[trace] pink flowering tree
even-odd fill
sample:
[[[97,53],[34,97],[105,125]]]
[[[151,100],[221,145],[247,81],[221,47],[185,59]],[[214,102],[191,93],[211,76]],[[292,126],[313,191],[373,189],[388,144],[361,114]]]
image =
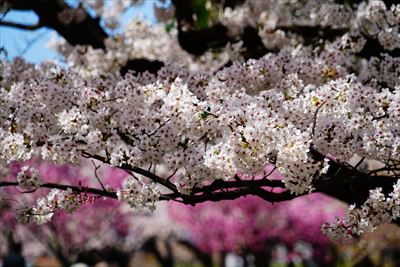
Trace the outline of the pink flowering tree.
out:
[[[327,221],[332,221],[344,215],[345,205],[329,197],[319,194],[308,195],[288,202],[270,204],[257,197],[240,198],[232,201],[223,201],[216,203],[205,203],[194,206],[187,206],[177,203],[170,203],[169,208],[169,213],[171,217],[177,224],[182,226],[188,239],[203,252],[210,254],[217,252],[223,255],[229,252],[235,252],[243,255],[246,262],[246,254],[251,253],[255,258],[255,266],[267,266],[272,258],[272,251],[275,245],[279,243],[284,244],[288,250],[289,257],[296,254],[295,248],[300,242],[304,242],[312,246],[312,255],[307,255],[304,260],[311,259],[323,262],[325,266],[334,262],[331,248],[333,244],[328,238],[321,233],[321,225]],[[275,175],[275,179],[280,178]]]
[[[344,212],[344,205],[337,202],[326,196],[317,194],[297,199],[291,202],[278,203],[273,205],[254,197],[242,198],[232,201],[222,201],[218,203],[208,203],[200,204],[194,207],[177,204],[170,204],[170,214],[175,221],[182,226],[189,240],[207,254],[218,253],[224,255],[229,252],[242,254],[245,261],[247,254],[253,254],[256,266],[266,266],[272,258],[272,251],[277,244],[284,244],[288,251],[288,260],[291,261],[295,256],[304,257],[304,261],[312,259],[321,262],[326,266],[333,264],[336,259],[333,258],[332,249],[333,243],[321,233],[321,226],[324,222],[333,220],[337,217],[342,216]],[[312,255],[303,255],[295,250],[299,242],[304,242],[312,246]]]
[[[154,6],[159,22],[153,25],[137,18],[118,31],[119,19],[124,11],[138,1],[77,1],[74,7],[70,1],[48,1],[0,0],[1,13],[18,10],[31,11],[38,16],[37,24],[29,25],[1,19],[0,26],[33,31],[45,27],[57,31],[62,38],[51,44],[63,57],[65,64],[47,62],[37,65],[18,59],[1,62],[0,97],[0,168],[7,170],[14,161],[24,161],[28,166],[11,179],[1,177],[0,188],[17,186],[33,192],[38,188],[55,189],[34,204],[17,208],[21,221],[48,222],[55,210],[64,209],[69,213],[92,198],[109,197],[128,203],[133,208],[154,208],[156,201],[171,200],[193,205],[208,201],[231,200],[246,196],[255,196],[268,202],[280,202],[317,192],[334,197],[351,205],[346,215],[340,219],[324,225],[323,232],[333,239],[349,239],[374,230],[381,223],[400,222],[400,86],[399,82],[400,28],[400,5],[393,0],[367,1],[284,1],[236,0],[222,1],[172,0],[170,4],[161,1]],[[116,187],[82,186],[69,179],[64,183],[49,183],[40,178],[40,172],[29,163],[34,156],[54,163],[73,164],[84,158],[90,158],[119,168],[130,174],[122,184]],[[271,180],[268,172],[256,179],[249,178],[269,164],[273,165],[282,176],[282,180]]]

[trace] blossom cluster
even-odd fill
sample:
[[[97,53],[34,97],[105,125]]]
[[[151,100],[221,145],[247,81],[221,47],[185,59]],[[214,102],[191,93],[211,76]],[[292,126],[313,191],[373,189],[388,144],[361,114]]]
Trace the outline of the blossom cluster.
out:
[[[322,230],[326,235],[332,239],[338,239],[349,240],[356,236],[359,236],[364,233],[374,231],[379,225],[392,222],[400,218],[400,182],[398,181],[393,187],[393,191],[387,196],[382,192],[382,188],[378,188],[370,191],[369,199],[359,208],[354,205],[351,205],[346,216],[343,218],[337,220],[337,222],[323,225]]]
[[[159,194],[154,184],[149,186],[139,182],[134,178],[129,178],[124,181],[123,188],[116,191],[118,199],[127,203],[134,208],[142,208],[146,207],[152,210],[156,209],[155,204],[158,199]]]
[[[18,186],[27,190],[36,189],[40,187],[41,183],[40,178],[40,174],[38,170],[29,166],[23,166],[17,176]]]
[[[49,222],[57,209],[62,209],[70,213],[74,211],[82,202],[76,194],[75,195],[70,188],[66,191],[55,189],[51,190],[47,197],[42,197],[38,198],[34,207],[30,208],[26,205],[21,206],[17,212],[17,220],[20,222],[25,223],[31,220],[40,225]]]

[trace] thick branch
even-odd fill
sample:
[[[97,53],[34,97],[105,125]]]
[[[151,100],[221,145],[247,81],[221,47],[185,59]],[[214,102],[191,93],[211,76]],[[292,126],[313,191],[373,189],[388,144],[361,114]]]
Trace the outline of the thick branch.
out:
[[[348,28],[336,28],[316,26],[290,25],[292,26],[280,26],[275,29],[282,30],[287,32],[291,32],[296,34],[302,36],[306,45],[311,44],[322,39],[331,41],[338,37],[340,37],[351,30]],[[391,51],[385,50],[380,44],[378,40],[370,36],[364,35],[367,41],[363,48],[357,55],[364,58],[379,57],[384,53],[385,53],[393,57],[400,57],[400,49],[395,49]]]
[[[19,0],[12,0],[14,1],[8,0],[0,0],[0,6],[4,6],[17,10],[22,11],[26,11],[31,10],[31,7],[29,1]]]
[[[383,0],[383,1],[388,9],[390,9],[392,5],[394,5],[398,4],[398,0]]]
[[[178,24],[178,28],[188,28],[192,31],[195,27],[195,22],[193,18],[194,11],[193,8],[192,4],[192,0],[172,0],[172,4],[174,5],[175,9],[175,15],[177,19]]]
[[[288,32],[294,33],[302,36],[303,37],[306,44],[309,44],[320,39],[328,40],[332,40],[344,34],[350,30],[347,28],[336,28],[316,26],[294,25],[290,25],[292,26],[281,26],[277,27],[277,30],[282,30]]]
[[[369,196],[369,190],[379,187],[382,187],[383,192],[387,194],[393,190],[393,184],[400,178],[392,176],[372,176],[367,173],[361,172],[354,167],[350,165],[332,160],[329,163],[330,166],[327,173],[318,177],[315,177],[313,184],[317,191],[331,196],[350,204],[361,204],[365,202]],[[314,148],[310,148],[310,155],[317,161],[324,161],[325,156]]]
[[[223,4],[224,8],[228,7],[231,8],[235,8],[235,7],[243,4],[246,0],[218,0]]]
[[[178,36],[179,43],[182,48],[188,52],[195,55],[200,55],[207,51],[208,49],[213,48],[220,48],[225,46],[230,40],[227,28],[221,24],[216,24],[205,29],[191,30],[184,30],[178,28],[179,31]]]
[[[245,196],[250,195],[258,196],[270,202],[279,202],[293,199],[297,195],[292,195],[287,191],[280,193],[276,193],[264,190],[261,188],[253,186],[227,191],[219,191],[215,192],[205,191],[200,191],[187,195],[177,192],[166,194],[161,194],[158,200],[182,200],[183,203],[193,205],[209,201],[233,200],[234,199]],[[67,185],[66,184],[44,183],[40,186],[43,188],[66,190],[69,188],[75,193],[87,193],[110,198],[117,199],[117,194],[113,191],[108,191],[100,189],[88,187]],[[0,188],[3,187],[18,186],[18,182],[4,181],[0,183]]]
[[[245,59],[249,59],[253,58],[256,59],[260,58],[269,52],[274,52],[269,50],[264,46],[264,44],[261,38],[258,34],[258,30],[255,28],[250,26],[246,26],[243,31],[243,33],[241,36],[241,40],[243,41],[243,45],[246,49],[245,53],[243,55]]]
[[[91,17],[84,9],[80,8],[75,9],[66,4],[64,1],[58,0],[57,1],[51,0],[37,0],[33,1],[19,0],[1,0],[0,4],[6,3],[11,9],[22,10],[33,10],[38,16],[40,25],[54,29],[72,45],[89,45],[95,48],[104,48],[104,41],[108,36],[99,23],[99,20]]]
[[[254,180],[242,180],[238,177],[229,181],[217,180],[208,185],[193,188],[192,192],[188,195],[180,193],[175,185],[168,179],[163,178],[151,172],[138,167],[129,165],[125,163],[120,166],[120,168],[130,172],[142,175],[172,191],[171,193],[165,193],[160,195],[159,200],[174,200],[193,205],[204,202],[209,201],[231,200],[250,195],[257,196],[269,202],[280,202],[294,199],[301,195],[295,195],[287,191],[274,192],[272,189],[276,187],[283,189],[285,184],[279,180],[258,179]],[[400,178],[398,177],[383,175],[379,176],[375,174],[364,173],[349,165],[331,160],[329,169],[327,173],[314,178],[313,186],[315,187],[315,191],[329,195],[350,204],[362,204],[369,198],[369,190],[379,187],[383,188],[383,193],[387,194],[393,190],[393,184]],[[70,188],[77,193],[87,193],[114,198],[118,198],[115,192],[106,190],[79,186],[74,186],[50,183],[44,183],[40,187],[49,188],[53,188],[63,190]],[[312,147],[310,150],[310,154],[315,161],[323,161],[325,156]],[[109,160],[102,156],[83,153],[83,157],[90,157],[100,161],[109,164]],[[0,187],[9,186],[18,186],[18,182],[8,182],[4,181],[0,183]]]
[[[287,191],[277,193],[270,190],[263,189],[262,186],[266,186],[270,187],[273,185],[281,186],[280,181],[258,180],[234,181],[221,181],[217,181],[208,186],[201,188],[195,188],[189,196],[176,191],[172,193],[160,195],[159,200],[177,200],[187,204],[193,205],[209,201],[232,200],[250,195],[257,196],[269,202],[279,202],[291,200],[303,195],[295,195]],[[363,204],[369,195],[369,190],[378,187],[382,187],[385,194],[389,193],[392,189],[394,183],[399,179],[389,176],[381,176],[377,177],[373,176],[365,177],[350,177],[340,176],[345,173],[339,173],[335,179],[317,180],[314,184],[317,192],[323,193],[348,203],[351,204]],[[95,188],[49,183],[45,183],[40,186],[43,188],[66,190],[70,187],[74,193],[88,193],[116,199],[117,196],[115,192]],[[0,183],[0,187],[13,186],[18,186],[18,182],[10,182],[4,181]],[[170,187],[165,181],[157,180],[163,178],[157,177],[155,182]],[[140,171],[134,168],[128,168],[136,170],[147,176],[156,177],[144,171]]]
[[[120,70],[120,75],[125,76],[129,71],[133,71],[138,73],[142,73],[148,71],[149,73],[156,74],[163,66],[164,68],[164,63],[160,61],[156,60],[150,60],[143,58],[139,59],[133,59],[128,61]]]
[[[175,11],[178,27],[178,39],[182,48],[188,52],[195,55],[200,55],[212,48],[220,48],[225,46],[230,42],[236,42],[242,39],[244,48],[246,48],[244,55],[245,59],[254,58],[259,58],[268,52],[258,34],[258,30],[250,26],[245,26],[243,33],[241,36],[232,37],[228,35],[228,28],[220,23],[215,24],[206,28],[198,29],[194,18],[195,11],[191,0],[173,0],[172,3],[175,7]],[[236,1],[228,1],[229,6],[233,7],[237,4]]]
[[[347,176],[345,171],[340,171],[337,176],[337,177],[327,180],[316,181],[314,184],[317,192],[324,193],[335,198],[343,201],[349,204],[355,204],[360,205],[364,203],[369,197],[369,190],[379,187],[381,187],[383,192],[387,195],[389,193],[393,190],[393,185],[399,179],[391,176],[370,176],[366,175],[356,176]]]
[[[222,180],[216,180],[214,181],[209,185],[197,188],[194,188],[192,192],[194,193],[203,192],[211,192],[223,189],[227,189],[245,187],[250,187],[248,186],[257,187],[272,187],[285,188],[285,187],[284,183],[280,180],[274,180],[262,179],[260,180],[230,180],[226,181]]]
[[[175,7],[175,13],[177,21],[178,27],[178,40],[181,47],[188,52],[195,55],[200,55],[210,48],[219,48],[225,46],[229,42],[228,31],[226,27],[221,24],[216,24],[206,28],[200,29],[196,29],[196,24],[194,20],[194,9],[192,4],[192,0],[173,0],[172,3]]]
[[[217,202],[223,200],[233,200],[242,197],[250,196],[250,195],[259,197],[270,202],[281,202],[293,199],[299,196],[291,194],[287,191],[276,193],[272,191],[268,191],[256,186],[251,186],[242,188],[230,190],[224,190],[213,192],[201,191],[201,193],[186,195],[177,193],[173,194],[168,194],[160,196],[160,200],[177,200],[181,199],[181,203],[187,204],[194,205],[208,201]]]
[[[363,48],[357,55],[361,57],[369,59],[369,58],[374,57],[381,57],[382,54],[387,54],[393,57],[400,57],[400,49],[398,48],[391,51],[386,50],[382,47],[377,39],[374,39],[370,37],[364,36],[367,40]]]

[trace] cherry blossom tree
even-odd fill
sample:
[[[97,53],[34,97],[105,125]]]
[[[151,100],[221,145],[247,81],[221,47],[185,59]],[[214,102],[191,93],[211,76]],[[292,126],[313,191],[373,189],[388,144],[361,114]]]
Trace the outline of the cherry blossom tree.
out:
[[[207,201],[230,200],[252,195],[270,202],[280,202],[317,192],[331,196],[351,204],[347,215],[333,223],[323,225],[323,232],[333,239],[348,239],[373,230],[380,224],[400,221],[400,152],[400,89],[399,85],[400,23],[400,5],[395,1],[316,1],[227,0],[223,1],[172,0],[171,4],[154,4],[160,23],[151,24],[139,19],[132,20],[120,34],[117,30],[119,17],[134,1],[81,1],[77,7],[63,1],[39,0],[35,1],[0,0],[1,10],[29,10],[38,15],[38,24],[30,25],[2,20],[1,26],[30,30],[46,27],[56,31],[65,39],[54,42],[53,46],[64,56],[65,65],[50,62],[34,65],[19,59],[3,61],[0,86],[0,157],[3,172],[15,161],[29,161],[35,156],[54,163],[73,164],[86,157],[120,168],[129,174],[121,186],[112,187],[75,185],[71,182],[61,183],[46,183],[41,180],[39,171],[33,166],[23,167],[15,180],[1,179],[0,187],[18,187],[33,191],[38,188],[53,188],[46,199],[41,198],[32,206],[18,207],[18,217],[23,221],[47,222],[55,210],[64,209],[70,213],[81,204],[81,196],[87,194],[118,199],[135,208],[153,208],[158,200],[171,200],[193,205]],[[269,164],[274,166],[272,171],[256,177]],[[282,180],[269,179],[272,172],[282,174]]]

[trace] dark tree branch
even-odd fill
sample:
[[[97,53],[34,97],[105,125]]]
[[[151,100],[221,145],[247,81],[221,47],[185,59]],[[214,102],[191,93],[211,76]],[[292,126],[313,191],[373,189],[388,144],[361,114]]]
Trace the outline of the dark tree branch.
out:
[[[21,11],[27,11],[31,10],[31,5],[30,7],[29,1],[19,0],[14,1],[6,0],[0,0],[0,6],[5,6],[8,8],[9,8]]]
[[[171,191],[171,193],[163,193],[159,196],[159,200],[173,200],[192,205],[208,201],[212,201],[231,200],[250,195],[259,197],[269,202],[280,202],[290,200],[303,195],[296,195],[291,193],[287,190],[276,192],[272,190],[276,187],[284,189],[284,181],[263,179],[250,180],[234,179],[226,181],[222,180],[215,180],[211,184],[202,186],[195,187],[190,194],[184,194],[178,191],[177,187],[169,179],[165,179],[151,172],[138,167],[123,163],[120,168],[129,172],[139,174],[148,178],[155,183],[163,186]],[[394,184],[400,177],[396,176],[382,175],[361,172],[351,165],[331,160],[329,169],[326,174],[315,176],[313,184],[316,192],[320,192],[338,199],[350,204],[355,204],[359,205],[363,203],[368,199],[370,190],[380,186],[386,195],[392,191]],[[46,188],[53,188],[63,190],[71,189],[74,193],[86,193],[113,198],[117,198],[116,192],[107,190],[80,186],[75,186],[51,183],[45,183],[40,186]],[[309,152],[314,161],[321,162],[327,157],[319,152],[315,147],[311,147]],[[90,157],[105,163],[109,164],[108,159],[98,155],[91,155],[83,152],[83,157]],[[4,181],[0,183],[0,187],[11,186],[18,186],[18,182],[12,182]]]
[[[316,41],[317,40],[321,39],[328,40],[333,40],[337,37],[342,35],[349,31],[349,29],[347,28],[336,28],[316,26],[294,25],[290,25],[292,26],[279,26],[275,29],[277,30],[281,30],[299,35],[303,37],[306,44],[309,44]]]
[[[252,188],[256,196],[257,196],[267,201],[272,203],[277,202],[281,202],[291,200],[298,197],[303,196],[301,195],[297,195],[293,194],[288,191],[286,191],[279,193],[274,193],[270,191],[268,191],[260,187],[254,187]]]
[[[154,74],[156,74],[163,66],[164,68],[164,63],[160,61],[156,60],[150,60],[142,58],[140,59],[133,59],[128,61],[120,70],[120,75],[124,76],[130,71],[132,71],[138,73],[148,72]]]
[[[223,189],[227,189],[245,187],[253,186],[254,187],[272,187],[285,188],[285,187],[284,183],[280,180],[274,180],[262,179],[260,180],[230,180],[226,181],[222,180],[217,180],[213,181],[210,185],[208,185],[201,187],[195,188],[193,189],[193,193],[204,192],[211,192]]]
[[[399,3],[398,0],[383,0],[383,1],[388,9],[390,9],[392,5],[395,5]]]
[[[104,185],[97,173],[98,169],[102,166],[98,165],[96,165],[94,161],[93,160],[91,161],[94,166],[95,170],[94,168],[94,173],[95,177],[103,190],[106,191],[107,191],[107,190]]]
[[[381,57],[383,53],[384,54],[387,54],[393,57],[400,57],[400,49],[398,48],[391,51],[386,50],[382,47],[377,39],[373,39],[372,37],[364,36],[367,40],[363,48],[357,55],[364,58],[368,59],[372,57]]]
[[[198,29],[194,18],[195,11],[191,0],[173,0],[172,3],[175,7],[175,11],[178,27],[178,39],[181,47],[188,52],[194,55],[200,55],[212,48],[220,48],[226,46],[229,42],[233,43],[241,40],[243,41],[243,45],[246,50],[244,54],[245,59],[254,58],[259,58],[269,51],[265,47],[260,37],[259,37],[257,29],[250,26],[245,26],[242,36],[230,37],[228,34],[228,28],[220,23],[215,24],[206,28]],[[233,7],[243,1],[232,1],[223,2],[228,6]]]
[[[321,192],[350,204],[354,204],[359,205],[363,204],[369,197],[369,190],[381,187],[383,192],[387,195],[393,190],[393,185],[399,179],[392,176],[349,176],[345,175],[346,171],[340,172],[335,179],[318,181],[314,183],[317,192]]]
[[[250,196],[257,196],[269,202],[281,202],[293,199],[299,196],[297,196],[289,193],[289,191],[285,191],[280,193],[276,193],[271,191],[267,191],[259,187],[253,186],[230,190],[223,190],[215,192],[202,192],[198,194],[192,194],[188,195],[178,194],[180,195],[172,194],[163,196],[163,197],[167,196],[170,198],[181,198],[184,204],[194,205],[205,202],[210,201],[215,202],[223,200],[233,200],[241,197]]]
[[[244,0],[217,0],[222,3],[224,8],[228,8],[227,7],[231,8],[235,8],[237,6],[241,5],[246,1]]]
[[[293,33],[302,36],[306,45],[314,43],[320,39],[327,40],[331,41],[347,32],[349,32],[349,28],[336,28],[316,26],[306,26],[294,25],[290,26],[280,26],[275,29]],[[380,44],[378,40],[370,36],[364,34],[364,38],[366,38],[366,43],[361,51],[357,55],[364,58],[368,59],[372,57],[379,57],[385,53],[393,57],[400,57],[400,49],[398,48],[391,51],[385,50]]]
[[[178,40],[181,47],[188,52],[195,55],[201,55],[210,48],[219,48],[225,46],[229,42],[228,31],[226,27],[221,24],[216,24],[206,28],[201,29],[197,29],[195,20],[194,19],[194,9],[192,4],[192,0],[172,0],[172,3],[175,7],[175,12],[178,28]]]
[[[23,30],[36,30],[42,27],[43,26],[39,23],[34,24],[30,25],[22,24],[14,22],[8,21],[0,21],[0,26],[3,26],[15,28]]]
[[[267,53],[273,51],[268,50],[264,45],[262,41],[262,40],[258,34],[258,30],[255,28],[250,26],[246,26],[241,37],[242,41],[243,41],[243,45],[246,49],[243,56],[246,59],[254,58],[255,59],[261,58],[263,56]]]
[[[228,44],[230,40],[227,28],[221,24],[216,24],[207,28],[195,30],[183,30],[182,28],[178,29],[178,40],[181,47],[188,52],[195,55],[200,55],[207,51],[208,49],[213,48],[219,48],[223,47]]]
[[[227,191],[219,191],[215,192],[205,191],[199,191],[195,194],[186,195],[178,192],[167,194],[161,194],[158,200],[169,200],[182,199],[182,203],[194,205],[208,201],[232,200],[243,196],[252,195],[256,195],[262,197],[262,198],[271,202],[279,202],[289,200],[295,198],[296,196],[291,194],[286,191],[282,193],[276,193],[264,190],[263,192],[255,190],[258,187],[253,186]],[[40,188],[44,188],[66,190],[69,188],[75,193],[87,193],[95,195],[117,199],[117,196],[115,192],[95,188],[80,186],[75,186],[63,184],[49,183],[43,183]],[[18,182],[4,181],[0,183],[0,188],[3,187],[18,186]]]
[[[181,200],[182,203],[193,205],[209,201],[231,200],[250,195],[257,196],[269,202],[281,202],[291,200],[303,195],[295,195],[287,191],[277,193],[263,188],[263,186],[271,187],[273,185],[281,186],[280,181],[269,181],[263,180],[221,181],[217,180],[209,186],[205,186],[201,188],[195,188],[191,194],[187,195],[177,192],[166,194],[161,194],[158,200]],[[350,204],[355,204],[359,205],[365,202],[369,195],[369,190],[379,187],[383,188],[383,193],[387,194],[392,191],[394,183],[399,179],[392,176],[352,176],[357,172],[348,168],[343,168],[335,178],[325,179],[317,179],[313,184],[316,189],[314,192],[320,192],[338,199]],[[66,190],[69,188],[76,193],[87,193],[117,199],[116,192],[87,187],[49,183],[45,183],[40,186],[43,188]],[[18,182],[12,182],[4,181],[0,183],[0,187],[13,186],[18,186]],[[336,169],[335,164],[329,169]],[[163,181],[157,181],[161,184],[165,184]],[[143,173],[143,175],[148,175],[148,173]]]
[[[322,101],[321,105],[320,103],[316,110],[313,117],[312,135],[313,137],[315,134],[315,128],[317,123],[317,119],[318,113],[319,111],[326,102],[325,100],[323,103]]]
[[[39,18],[39,24],[41,25],[55,30],[68,41],[71,45],[89,45],[95,48],[105,48],[104,41],[108,36],[99,23],[99,20],[91,17],[84,9],[80,8],[74,9],[61,0],[36,0],[32,1],[20,0],[0,0],[0,4],[5,4],[12,9],[19,10],[31,10],[35,12]]]
[[[373,176],[368,173],[361,172],[354,167],[345,163],[341,163],[334,160],[330,160],[329,163],[330,166],[327,173],[314,178],[313,184],[316,189],[316,192],[321,192],[350,204],[355,204],[359,205],[365,202],[369,196],[369,190],[379,187],[381,187],[384,193],[387,194],[393,190],[393,185],[399,178],[399,177],[384,175],[379,175]],[[320,153],[316,148],[312,147],[309,152],[315,161],[322,161],[327,157]]]
[[[178,24],[178,28],[183,29],[181,28],[185,28],[188,30],[194,30],[195,28],[195,22],[193,17],[194,13],[193,7],[192,4],[192,0],[172,0],[172,4],[174,5],[175,9],[175,15],[177,19]]]

